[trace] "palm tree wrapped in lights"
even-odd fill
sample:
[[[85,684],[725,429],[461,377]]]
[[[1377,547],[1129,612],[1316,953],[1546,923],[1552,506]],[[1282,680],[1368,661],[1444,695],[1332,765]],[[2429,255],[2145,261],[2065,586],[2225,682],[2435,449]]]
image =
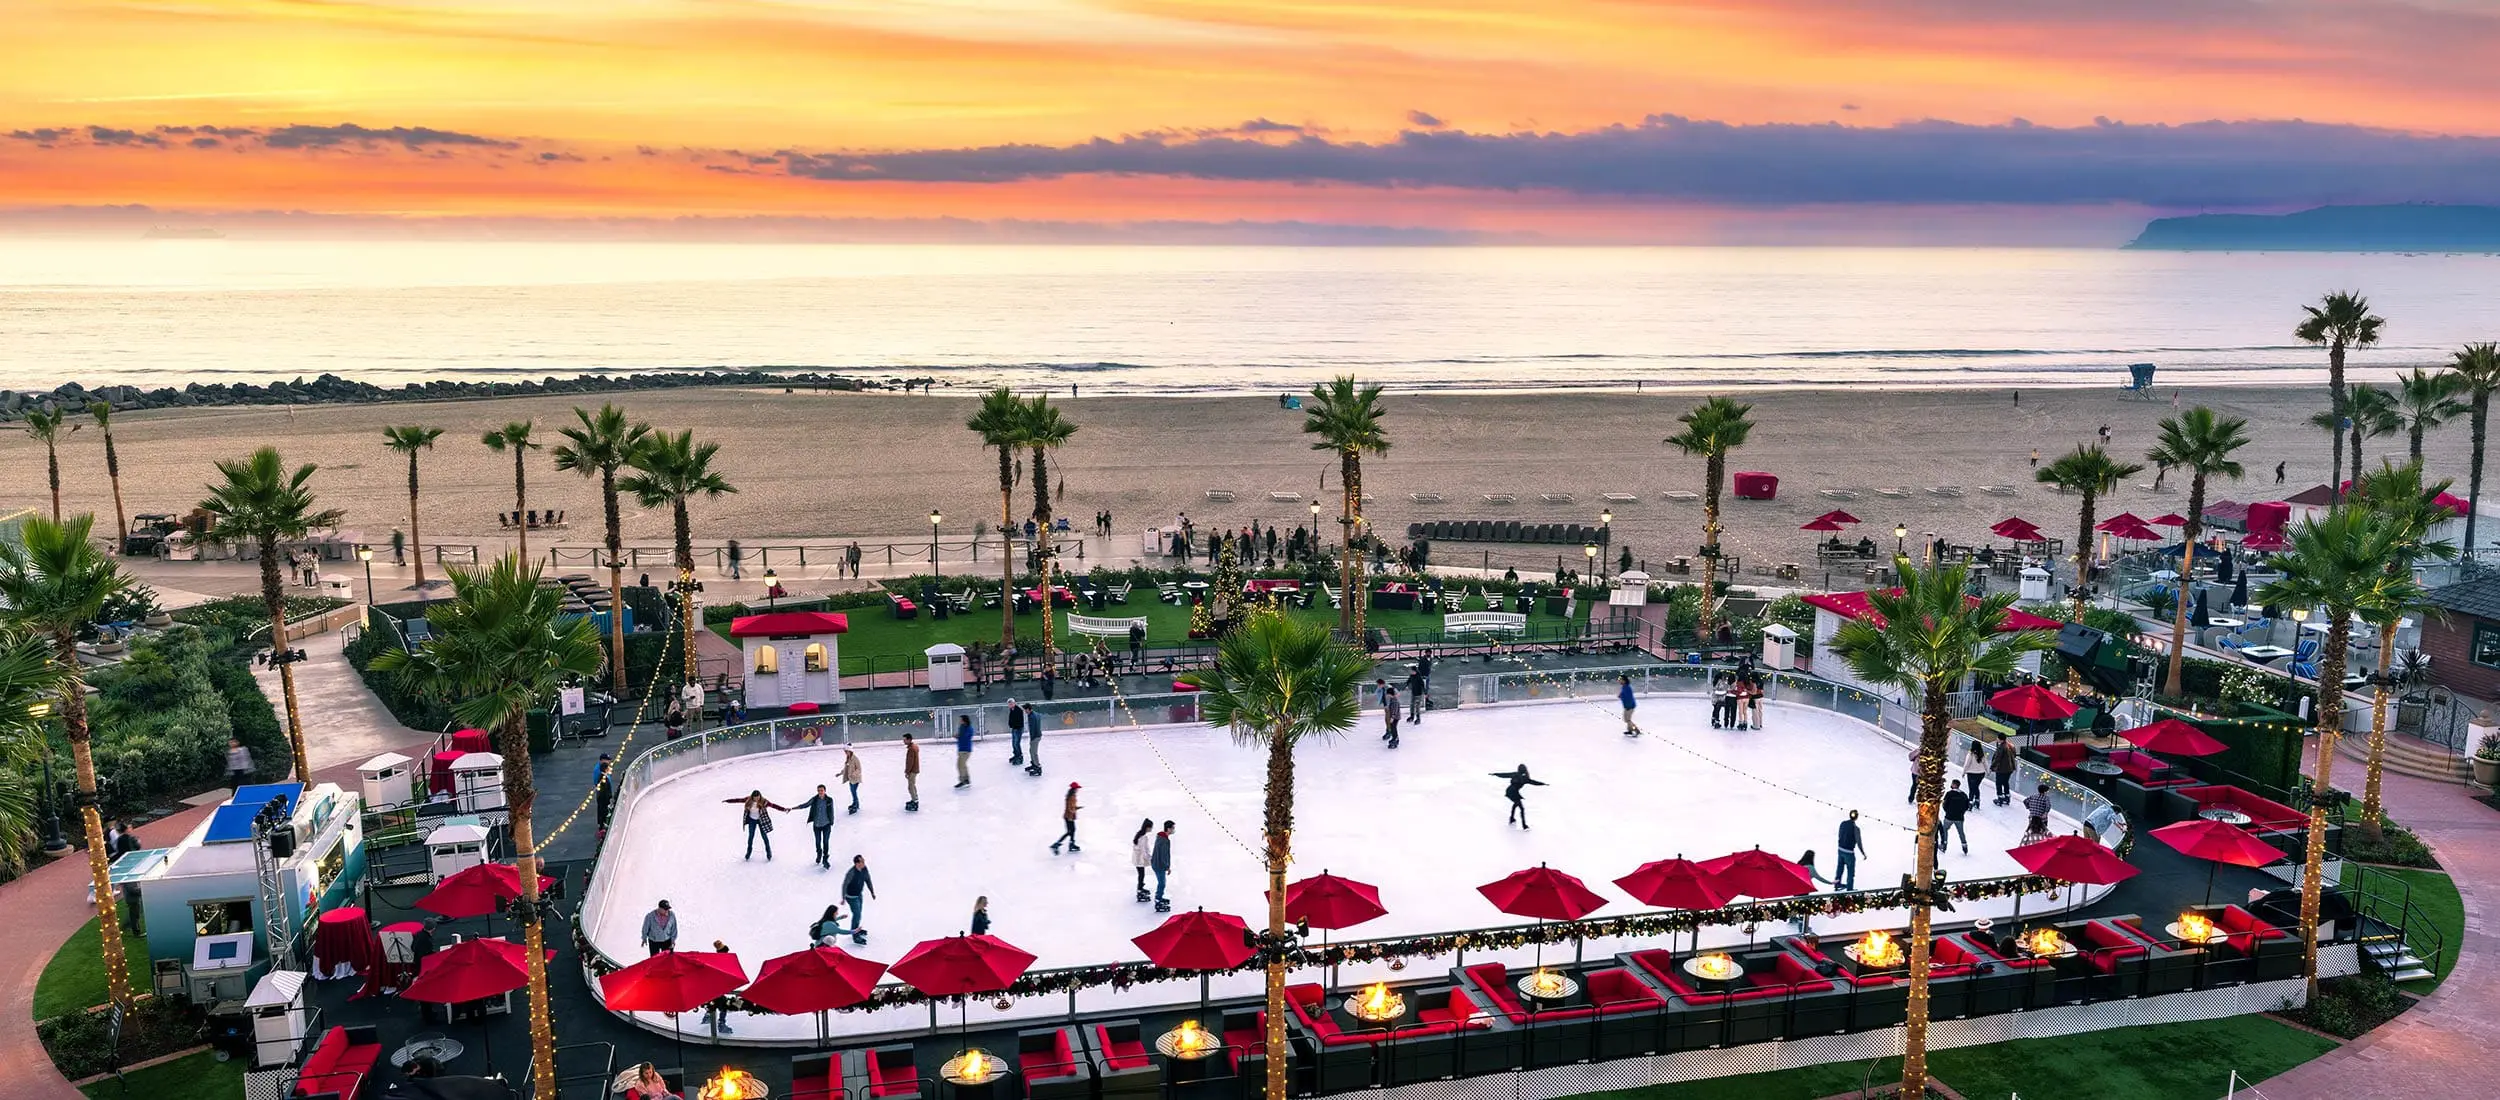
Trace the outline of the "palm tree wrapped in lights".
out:
[[[566,441],[551,452],[556,468],[599,479],[603,509],[605,549],[610,580],[610,611],[611,681],[614,692],[621,697],[627,693],[622,585],[623,573],[619,473],[651,433],[649,425],[628,419],[624,411],[612,404],[603,404],[596,414],[577,406],[573,411],[578,424],[559,429]]]
[[[1340,463],[1342,540],[1340,569],[1343,592],[1339,628],[1348,639],[1360,639],[1364,627],[1366,603],[1359,547],[1363,541],[1362,492],[1362,455],[1384,455],[1391,446],[1383,424],[1382,386],[1359,384],[1352,375],[1340,375],[1312,389],[1301,430],[1317,437],[1310,448],[1335,453]]]
[[[2168,694],[2180,694],[2185,634],[2190,616],[2190,589],[2196,543],[2203,531],[2202,521],[2209,479],[2217,476],[2235,481],[2245,475],[2244,467],[2232,456],[2249,442],[2244,419],[2219,417],[2209,408],[2199,406],[2159,422],[2159,441],[2146,457],[2166,467],[2185,470],[2190,474],[2189,500],[2182,532],[2182,559],[2178,570],[2181,579],[2172,628],[2170,656],[2165,679]]]
[[[289,470],[275,447],[261,447],[242,460],[223,460],[215,463],[222,480],[209,486],[211,495],[198,506],[214,520],[205,537],[216,542],[253,545],[257,549],[263,602],[270,621],[270,661],[279,671],[295,775],[300,782],[311,782],[308,752],[287,639],[284,582],[278,561],[281,543],[307,537],[313,529],[334,525],[342,513],[337,509],[317,509],[308,483],[319,467],[309,463]]]
[[[1864,681],[1898,688],[1921,709],[1916,792],[1918,815],[1914,893],[1909,931],[1909,1000],[1901,1096],[1925,1094],[1933,899],[1935,888],[1938,825],[1951,720],[1950,693],[1973,678],[2001,681],[2017,674],[2022,656],[2051,647],[2055,637],[2045,631],[2003,631],[2014,594],[1967,597],[1967,568],[1961,565],[1915,566],[1904,556],[1894,563],[1902,582],[1898,593],[1875,590],[1867,592],[1871,615],[1843,623],[1832,640],[1833,651]]]
[[[2387,566],[2391,583],[2375,589],[2355,612],[2379,631],[2378,665],[2373,677],[2373,721],[2368,745],[2362,815],[2364,830],[2376,837],[2383,831],[2381,790],[2385,750],[2386,724],[2395,634],[2407,616],[2425,611],[2429,592],[2419,582],[2413,568],[2424,560],[2448,561],[2457,558],[2456,547],[2430,539],[2430,532],[2454,514],[2442,499],[2452,483],[2445,479],[2426,484],[2419,462],[2400,466],[2385,465],[2357,482],[2350,503],[2378,514],[2398,530]]]
[[[1752,405],[1714,396],[1679,418],[1686,430],[1663,441],[1687,455],[1705,458],[1704,520],[1702,549],[1703,569],[1697,637],[1705,646],[1713,639],[1721,527],[1719,523],[1728,452],[1745,444],[1754,425],[1748,418]]]

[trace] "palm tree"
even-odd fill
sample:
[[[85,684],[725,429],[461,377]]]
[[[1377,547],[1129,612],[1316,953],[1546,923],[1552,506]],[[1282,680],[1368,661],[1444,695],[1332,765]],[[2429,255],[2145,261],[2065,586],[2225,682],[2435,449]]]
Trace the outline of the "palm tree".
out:
[[[2442,426],[2467,410],[2466,404],[2456,399],[2462,384],[2457,374],[2445,372],[2434,375],[2417,366],[2408,374],[2400,377],[2397,384],[2398,416],[2408,437],[2410,461],[2422,463],[2425,433]]]
[[[1027,441],[1024,435],[1024,403],[1005,385],[986,393],[978,410],[964,426],[980,437],[982,445],[996,451],[1001,499],[1001,522],[998,529],[1002,539],[1001,651],[1013,652],[1015,602],[1011,595],[1015,585],[1013,495],[1020,467],[1019,456]]]
[[[600,479],[607,563],[610,576],[610,632],[612,687],[619,698],[627,694],[622,587],[623,571],[618,473],[652,431],[646,423],[628,421],[622,410],[605,402],[596,415],[577,406],[573,411],[579,424],[559,430],[566,441],[551,452],[556,468]]]
[[[2457,548],[2430,538],[2432,530],[2455,514],[2440,499],[2453,483],[2446,479],[2426,483],[2422,464],[2417,461],[2400,467],[2387,464],[2356,483],[2352,502],[2379,515],[2396,529],[2395,552],[2387,563],[2392,583],[2374,592],[2357,613],[2380,630],[2378,666],[2374,676],[2373,721],[2365,769],[2363,828],[2375,838],[2383,833],[2381,787],[2385,750],[2385,729],[2395,634],[2404,619],[2425,609],[2428,591],[2419,585],[2414,568],[2421,560],[2454,560]]]
[[[16,543],[0,541],[0,598],[7,600],[9,621],[22,629],[48,636],[65,735],[74,761],[81,817],[111,999],[125,1008],[133,1003],[126,958],[121,945],[109,872],[111,858],[95,799],[98,788],[82,671],[76,648],[77,634],[95,620],[107,600],[133,583],[111,558],[98,553],[90,541],[94,517],[83,514],[63,523],[34,516],[23,525]],[[26,713],[21,704],[11,711],[10,723]]]
[[[2189,584],[2184,578],[2192,577],[2194,548],[2203,529],[2202,518],[2209,478],[2218,476],[2234,481],[2244,476],[2244,468],[2232,455],[2248,443],[2245,419],[2217,417],[2210,408],[2199,406],[2160,422],[2158,444],[2146,454],[2151,461],[2172,468],[2186,470],[2190,476],[2189,504],[2185,516],[2179,590],[2165,680],[2167,693],[2179,695],[2183,665],[2185,634],[2190,615]]]
[[[596,627],[585,617],[565,617],[562,589],[540,585],[540,573],[508,554],[482,572],[452,569],[453,599],[428,611],[433,636],[413,652],[387,651],[376,658],[373,666],[445,701],[458,721],[497,731],[510,837],[523,894],[520,918],[525,934],[534,1066],[555,1065],[539,882],[539,857],[532,816],[535,790],[526,718],[530,709],[551,699],[561,688],[595,675],[603,659]],[[535,1073],[536,1100],[555,1100],[555,1074]]]
[[[2331,412],[2338,421],[2349,415],[2345,381],[2346,355],[2351,348],[2376,345],[2385,320],[2370,313],[2369,302],[2357,292],[2336,292],[2326,295],[2317,306],[2303,306],[2304,317],[2295,327],[2295,337],[2306,343],[2327,347],[2329,357]],[[2337,478],[2343,467],[2342,436],[2336,438],[2327,481],[2335,499],[2341,499]]]
[[[407,482],[409,505],[409,547],[414,566],[414,588],[422,594],[426,584],[418,506],[420,493],[418,452],[430,449],[445,430],[439,427],[414,425],[384,427],[383,431],[386,447],[406,455],[408,467]]]
[[[1925,1094],[1933,892],[1936,884],[1936,840],[1951,722],[1950,693],[1972,678],[2003,679],[2015,675],[2022,656],[2051,647],[2055,636],[2043,631],[2002,631],[2014,596],[2003,592],[1979,598],[1966,597],[1967,569],[1960,564],[1915,568],[1905,556],[1895,561],[1902,582],[1898,592],[1869,590],[1870,616],[1843,623],[1832,641],[1833,649],[1862,680],[1896,687],[1915,699],[1922,713],[1916,790],[1918,810],[1914,891],[1909,932],[1909,999],[1901,1096]]]
[[[116,513],[117,539],[114,553],[121,553],[128,540],[127,520],[119,480],[118,455],[111,427],[111,420],[114,410],[109,400],[96,399],[88,403],[87,410],[99,429],[103,439],[104,455]]]
[[[2474,551],[2480,491],[2486,448],[2486,430],[2492,394],[2500,389],[2500,345],[2481,343],[2466,346],[2455,354],[2450,371],[2460,393],[2466,396],[2471,433],[2468,487],[2471,507],[2467,510],[2464,546],[2468,555]]]
[[[2347,426],[2350,439],[2351,461],[2349,479],[2357,483],[2363,472],[2362,441],[2396,434],[2403,427],[2396,396],[2385,389],[2364,384],[2352,387],[2347,399],[2346,414],[2349,419]]]
[[[1033,518],[1037,526],[1037,546],[1040,581],[1042,667],[1047,670],[1055,665],[1053,626],[1057,614],[1053,586],[1055,539],[1051,532],[1052,518],[1051,481],[1048,468],[1048,454],[1071,438],[1078,428],[1043,396],[1033,397],[1025,405],[1018,434],[1030,449],[1034,494]]]
[[[1340,630],[1349,638],[1360,638],[1365,611],[1361,569],[1356,556],[1363,522],[1361,510],[1362,485],[1361,460],[1364,454],[1385,455],[1391,446],[1382,422],[1385,412],[1380,385],[1360,385],[1353,375],[1341,375],[1312,389],[1301,430],[1317,437],[1310,448],[1335,453],[1339,458],[1342,498],[1341,520],[1342,536]]]
[[[1294,752],[1302,743],[1328,740],[1349,730],[1361,715],[1358,691],[1372,665],[1368,659],[1333,637],[1323,624],[1296,621],[1273,609],[1259,609],[1220,642],[1212,670],[1185,674],[1182,681],[1200,688],[1200,716],[1206,722],[1227,728],[1237,744],[1267,750],[1263,830],[1269,934],[1280,937],[1285,933],[1286,872],[1291,859],[1294,804]],[[1266,1100],[1283,1100],[1287,1092],[1285,1014],[1286,962],[1279,956],[1270,959],[1266,972]]]
[[[634,449],[626,462],[637,472],[619,479],[618,489],[634,494],[639,504],[647,508],[667,507],[671,509],[676,564],[680,574],[677,586],[686,682],[698,679],[693,569],[694,563],[688,502],[698,496],[714,498],[739,491],[710,465],[720,449],[718,443],[695,444],[690,430],[673,435],[655,431]]]
[[[278,561],[281,542],[305,538],[314,528],[336,524],[340,511],[316,509],[308,482],[319,467],[309,463],[289,471],[275,447],[261,447],[243,460],[221,460],[215,464],[223,480],[209,486],[210,496],[198,505],[214,519],[205,537],[214,542],[254,545],[259,557],[263,601],[270,620],[271,660],[280,672],[294,771],[299,781],[310,783],[310,762],[287,643],[284,582]]]
[[[28,854],[36,846],[38,814],[43,796],[35,779],[51,750],[43,728],[60,701],[72,667],[57,663],[54,638],[16,622],[0,626],[0,872],[12,877],[28,869]]]
[[[529,525],[527,521],[525,460],[527,452],[542,448],[530,440],[535,421],[521,420],[508,423],[501,428],[483,433],[482,441],[489,449],[498,453],[509,451],[513,456],[515,493],[515,528],[518,533],[519,554],[525,562],[529,559],[527,536]]]
[[[2078,445],[2073,451],[2036,470],[2035,480],[2079,495],[2079,532],[2073,555],[2076,571],[2076,583],[2073,595],[2073,619],[2079,623],[2086,611],[2097,499],[2115,490],[2125,479],[2143,471],[2143,465],[2115,460],[2100,446]]]
[[[62,519],[61,482],[57,448],[66,418],[66,411],[52,408],[31,409],[27,414],[27,429],[33,437],[44,445],[47,455],[47,470],[51,499],[51,517],[56,523]],[[77,427],[71,426],[68,430],[75,431]]]
[[[2321,518],[2305,521],[2291,533],[2289,551],[2275,557],[2282,576],[2255,593],[2260,602],[2296,607],[2322,606],[2333,629],[2326,630],[2316,680],[2317,751],[2303,872],[2300,922],[2309,995],[2315,997],[2318,982],[2316,944],[2325,843],[2331,774],[2341,732],[2349,620],[2359,608],[2378,602],[2375,595],[2393,582],[2389,564],[2400,555],[2401,526],[2364,508],[2338,506]]]
[[[1752,406],[1723,397],[1712,397],[1679,418],[1686,430],[1662,441],[1687,455],[1705,458],[1704,524],[1702,549],[1703,573],[1697,635],[1704,645],[1713,638],[1721,502],[1728,453],[1746,442],[1753,424],[1747,418]]]

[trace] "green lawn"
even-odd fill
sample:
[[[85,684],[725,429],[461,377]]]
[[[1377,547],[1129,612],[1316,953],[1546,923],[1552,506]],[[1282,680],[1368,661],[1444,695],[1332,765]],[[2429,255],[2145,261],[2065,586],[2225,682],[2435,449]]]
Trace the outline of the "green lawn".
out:
[[[998,609],[978,609],[940,621],[926,616],[898,621],[882,607],[847,609],[850,627],[840,643],[841,670],[846,676],[918,666],[927,647],[943,642],[966,644],[998,641],[1000,624]],[[1128,605],[1108,604],[1100,617],[1124,618],[1147,617],[1149,645],[1176,645],[1188,641],[1189,607],[1159,602],[1152,587],[1141,585],[1132,592]],[[1417,611],[1373,610],[1366,613],[1366,624],[1397,636],[1439,630],[1440,616]],[[1038,637],[1040,622],[1038,611],[1018,614],[1016,628],[1018,638]],[[1298,618],[1335,623],[1338,612],[1322,606],[1290,612]],[[1059,612],[1054,636],[1068,645],[1067,610]],[[1126,639],[1103,639],[1104,648],[1125,652]],[[1539,614],[1530,618],[1531,625],[1555,621]],[[1589,608],[1585,603],[1578,610],[1579,619],[1585,623]],[[724,623],[714,627],[725,637],[729,626]],[[1478,600],[1467,610],[1483,610]]]
[[[81,1091],[93,1100],[121,1100],[126,1097],[136,1100],[232,1100],[243,1095],[244,1062],[240,1060],[218,1062],[210,1052],[200,1052],[146,1069],[128,1072],[122,1082],[106,1079],[84,1087]]]
[[[33,1002],[33,1016],[39,1020],[87,1008],[107,1001],[107,985],[96,921],[91,919],[51,958],[40,975]],[[125,957],[133,961],[133,981],[143,986],[148,980],[146,965],[147,954],[144,938],[124,935]]]
[[[2245,1081],[2261,1080],[2321,1055],[2336,1045],[2260,1014],[2218,1020],[2122,1029],[1932,1052],[1929,1075],[1973,1100],[2011,1096],[2050,1099],[2089,1096],[2101,1100],[2211,1100],[2222,1095],[2233,1070]],[[1779,1072],[1595,1094],[1607,1100],[1807,1100],[1855,1091],[1864,1082],[1880,1085],[1898,1078],[1899,1060],[1886,1059],[1869,1074],[1868,1063],[1852,1061]]]
[[[2412,883],[2411,900],[2439,931],[2442,939],[2442,954],[2435,977],[2402,984],[2402,988],[2415,993],[2428,993],[2455,967],[2460,953],[2464,916],[2461,897],[2452,879],[2443,872],[2419,869],[2372,867],[2370,873],[2380,891],[2385,892],[2394,887],[2381,876],[2389,876]],[[2354,865],[2346,863],[2343,877],[2347,882],[2355,875]]]

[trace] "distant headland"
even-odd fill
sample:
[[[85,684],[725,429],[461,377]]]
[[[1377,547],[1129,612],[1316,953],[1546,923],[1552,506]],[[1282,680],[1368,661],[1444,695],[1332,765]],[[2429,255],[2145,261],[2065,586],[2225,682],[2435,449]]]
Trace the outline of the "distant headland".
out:
[[[2211,214],[2155,219],[2126,248],[2144,250],[2243,250],[2427,252],[2500,252],[2500,206],[2398,205],[2328,206],[2282,215]]]
[[[907,390],[932,381],[918,378],[885,382],[812,372],[732,370],[655,372],[630,374],[583,374],[568,378],[485,382],[440,380],[392,388],[325,373],[311,380],[273,381],[266,384],[220,383],[146,389],[122,384],[89,388],[73,380],[48,391],[0,390],[0,420],[17,420],[30,408],[64,407],[78,410],[97,400],[109,402],[116,410],[255,405],[300,405],[501,398],[559,394],[587,394],[694,387],[757,386],[852,391],[883,389],[896,384]]]

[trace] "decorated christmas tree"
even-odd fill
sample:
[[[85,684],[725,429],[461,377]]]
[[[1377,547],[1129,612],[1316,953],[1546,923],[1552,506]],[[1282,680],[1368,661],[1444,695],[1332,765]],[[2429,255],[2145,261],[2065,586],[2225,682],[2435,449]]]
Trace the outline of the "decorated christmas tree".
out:
[[[1201,617],[1206,619],[1207,637],[1220,637],[1244,620],[1244,581],[1239,564],[1237,543],[1227,539],[1217,558],[1208,600],[1193,613],[1192,630],[1199,629]]]

